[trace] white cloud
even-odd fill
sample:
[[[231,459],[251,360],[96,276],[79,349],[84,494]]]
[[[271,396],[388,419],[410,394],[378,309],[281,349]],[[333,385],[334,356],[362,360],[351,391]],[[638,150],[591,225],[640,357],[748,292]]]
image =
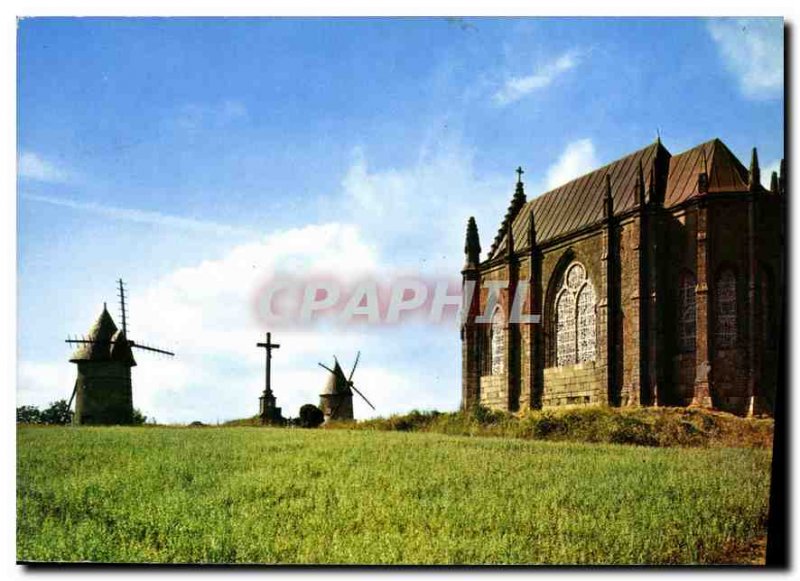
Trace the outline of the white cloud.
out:
[[[52,162],[44,159],[35,152],[23,151],[18,154],[18,174],[21,179],[52,183],[64,183],[69,181],[69,173]]]
[[[72,209],[86,211],[114,219],[166,227],[167,228],[189,230],[199,232],[221,234],[254,234],[249,230],[220,223],[164,214],[159,212],[147,211],[130,208],[123,208],[98,204],[90,202],[84,202],[67,198],[27,193],[23,193],[22,198],[24,199]]]
[[[374,248],[363,240],[354,226],[331,223],[273,233],[259,241],[234,247],[223,258],[180,269],[163,278],[129,302],[134,324],[130,329],[131,338],[174,351],[178,357],[169,359],[137,351],[138,366],[135,370],[135,404],[161,421],[223,420],[252,415],[257,411],[257,398],[263,388],[264,352],[254,344],[263,338],[264,329],[256,314],[255,304],[259,290],[270,277],[281,272],[305,273],[327,271],[351,277],[378,267]],[[316,402],[326,372],[317,366],[317,361],[329,361],[334,353],[351,357],[368,343],[357,330],[315,328],[307,330],[278,330],[274,338],[282,345],[273,358],[273,384],[287,415],[296,415],[300,404]]]
[[[496,104],[502,106],[518,101],[534,92],[545,88],[550,85],[560,76],[576,67],[580,63],[581,55],[578,51],[572,50],[541,66],[531,74],[527,75],[508,78],[500,89],[493,95],[493,99]]]
[[[36,360],[23,360],[18,362],[17,373],[18,382],[17,397],[18,405],[35,405],[42,408],[52,402],[69,397],[72,391],[75,381],[75,366],[66,362],[60,362],[56,363]]]
[[[427,152],[414,164],[400,168],[371,168],[363,151],[356,150],[353,161],[343,180],[341,196],[329,201],[331,212],[347,208],[347,220],[357,224],[367,239],[379,241],[382,249],[395,262],[447,274],[458,273],[463,261],[463,240],[467,217],[473,214],[485,229],[481,233],[485,241],[493,236],[496,225],[506,208],[513,192],[515,177],[512,163],[507,176],[480,176],[475,173],[472,152],[455,143],[445,143]]]
[[[513,192],[514,176],[474,176],[471,153],[455,144],[447,144],[408,167],[371,170],[365,151],[357,151],[344,177],[339,194],[328,199],[332,210],[347,208],[347,223],[329,223],[273,233],[262,240],[234,247],[224,258],[177,270],[130,301],[135,322],[130,335],[178,352],[177,359],[161,359],[142,354],[135,372],[135,404],[161,421],[223,420],[254,414],[263,384],[264,352],[254,346],[265,330],[254,315],[253,300],[259,286],[277,271],[304,274],[317,271],[335,272],[340,277],[353,279],[365,273],[384,273],[410,267],[416,272],[457,277],[462,260],[465,219],[470,213],[479,216],[486,251]],[[326,375],[316,362],[329,362],[336,353],[347,368],[359,350],[364,352],[356,380],[378,411],[373,411],[356,397],[355,416],[361,418],[419,409],[455,409],[459,399],[458,329],[447,325],[433,328],[365,331],[359,328],[321,328],[276,330],[273,338],[282,345],[273,358],[273,385],[285,415],[296,415],[301,404],[316,401]],[[593,144],[587,138],[570,143],[546,176],[547,181],[563,182],[598,165]],[[435,354],[410,366],[401,363],[398,354],[421,347]]]
[[[745,97],[753,99],[777,98],[783,95],[784,54],[783,22],[781,18],[744,18],[736,19],[727,18],[710,20],[708,24],[709,33],[715,42],[728,70],[738,77],[741,91]]]
[[[600,164],[598,160],[593,142],[589,139],[581,139],[572,142],[567,145],[564,151],[555,163],[549,167],[546,173],[545,190],[548,191],[597,168]]]
[[[220,421],[256,414],[259,394],[263,390],[264,352],[255,346],[266,330],[255,314],[254,301],[260,286],[274,273],[289,272],[300,276],[311,271],[328,271],[350,280],[367,272],[385,273],[401,270],[459,278],[467,216],[477,216],[485,252],[489,247],[515,188],[513,167],[524,159],[510,165],[508,175],[476,176],[471,152],[455,142],[425,150],[416,163],[403,167],[372,168],[364,151],[358,151],[344,174],[339,192],[320,201],[323,213],[346,220],[280,231],[231,248],[222,258],[180,268],[130,297],[131,338],[177,352],[174,359],[137,351],[138,366],[134,370],[134,405],[161,422]],[[327,373],[316,365],[318,361],[330,362],[335,353],[348,368],[358,350],[364,352],[355,381],[377,408],[375,413],[356,397],[354,405],[357,418],[408,411],[413,408],[451,410],[457,407],[460,395],[459,339],[456,325],[370,330],[355,328],[270,329],[281,346],[273,358],[273,387],[286,416],[296,416],[301,403],[316,402]],[[75,367],[65,361],[44,368],[29,362],[21,373],[19,401],[43,404],[64,394],[74,383]],[[594,148],[588,139],[570,143],[553,168],[534,181],[564,180],[596,165]],[[68,201],[69,206],[88,211],[110,212],[122,219],[177,219]],[[180,221],[185,227],[217,227]],[[530,186],[529,195],[540,190]],[[413,356],[424,351],[427,357]]]

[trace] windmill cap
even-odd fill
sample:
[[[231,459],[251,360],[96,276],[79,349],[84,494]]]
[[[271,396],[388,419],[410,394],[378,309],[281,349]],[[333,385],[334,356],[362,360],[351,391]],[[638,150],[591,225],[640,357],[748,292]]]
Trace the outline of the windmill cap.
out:
[[[106,360],[110,358],[110,344],[118,330],[111,316],[108,312],[104,303],[103,310],[89,330],[85,339],[88,341],[96,341],[96,343],[87,343],[79,344],[69,361]]]
[[[130,344],[127,339],[123,330],[119,329],[114,335],[110,347],[110,358],[115,361],[120,361],[132,366],[136,366],[136,362],[131,349]]]
[[[321,395],[348,395],[352,393],[348,385],[347,379],[338,361],[334,364],[333,373],[329,373],[329,377],[327,379]]]

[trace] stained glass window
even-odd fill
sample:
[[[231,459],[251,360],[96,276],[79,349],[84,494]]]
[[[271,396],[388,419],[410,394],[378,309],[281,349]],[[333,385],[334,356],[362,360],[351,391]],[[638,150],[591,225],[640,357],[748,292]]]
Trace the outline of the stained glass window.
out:
[[[696,280],[693,274],[687,272],[683,272],[680,277],[679,316],[679,340],[681,351],[686,352],[690,352],[696,350]]]
[[[735,276],[732,270],[726,269],[721,272],[717,280],[715,296],[716,296],[716,331],[715,336],[717,349],[730,349],[735,347],[737,339],[736,282]]]
[[[568,290],[564,288],[559,296],[556,307],[556,328],[557,350],[557,364],[560,366],[573,364],[575,361],[575,302],[573,294]]]
[[[555,303],[556,363],[559,366],[571,365],[579,362],[595,360],[596,352],[596,318],[595,305],[596,299],[594,289],[587,277],[584,267],[578,263],[574,263],[566,271]]]
[[[578,333],[577,344],[578,362],[591,361],[595,359],[596,350],[595,315],[595,293],[591,284],[588,280],[578,295],[577,308],[577,325]]]
[[[575,263],[568,269],[566,279],[566,286],[573,294],[577,292],[583,283],[586,277],[584,268],[581,264]]]
[[[504,370],[505,334],[505,327],[503,315],[501,309],[496,309],[492,319],[492,330],[491,351],[492,355],[491,368],[492,375],[502,374]]]

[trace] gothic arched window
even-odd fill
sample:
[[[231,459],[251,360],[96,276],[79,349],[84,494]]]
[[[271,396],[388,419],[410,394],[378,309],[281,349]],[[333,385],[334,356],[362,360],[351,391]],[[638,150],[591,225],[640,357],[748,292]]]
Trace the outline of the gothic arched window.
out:
[[[565,365],[569,365],[575,362],[575,303],[574,296],[568,291],[562,290],[557,300],[556,307],[556,345],[557,365],[561,366]]]
[[[577,307],[577,332],[578,362],[591,361],[595,359],[596,349],[596,342],[595,325],[596,321],[595,312],[595,295],[593,287],[587,283],[581,290],[578,296]]]
[[[678,321],[679,327],[678,331],[680,350],[683,352],[690,352],[696,350],[696,280],[693,274],[685,270],[680,276],[679,315]]]
[[[715,329],[715,344],[718,349],[729,349],[735,347],[737,339],[736,279],[734,273],[731,269],[724,269],[718,276],[715,287],[716,322]]]
[[[497,308],[494,313],[492,320],[491,347],[491,375],[503,374],[504,368],[505,334],[505,322],[501,308]]]
[[[595,360],[596,352],[596,335],[595,292],[583,266],[578,263],[574,263],[566,269],[555,303],[555,340],[556,365],[560,366],[571,365],[579,362]]]

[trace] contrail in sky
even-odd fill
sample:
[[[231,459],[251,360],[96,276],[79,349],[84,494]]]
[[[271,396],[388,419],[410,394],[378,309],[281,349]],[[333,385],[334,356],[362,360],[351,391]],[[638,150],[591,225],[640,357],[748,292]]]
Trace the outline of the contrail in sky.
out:
[[[234,234],[240,235],[244,234],[253,235],[257,233],[248,229],[215,222],[170,215],[158,212],[108,206],[71,199],[37,194],[24,193],[20,195],[24,199],[89,212],[119,220],[187,230],[225,235]]]

